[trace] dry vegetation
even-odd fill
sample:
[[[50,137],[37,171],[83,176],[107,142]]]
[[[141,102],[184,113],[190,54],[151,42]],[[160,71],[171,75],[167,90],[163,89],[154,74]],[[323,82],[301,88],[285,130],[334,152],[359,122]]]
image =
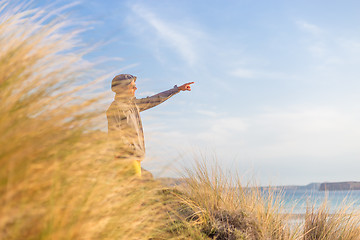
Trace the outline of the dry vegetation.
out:
[[[360,239],[359,217],[345,212],[329,215],[326,207],[307,212],[304,226],[289,227],[286,217],[281,214],[281,198],[270,191],[265,195],[256,188],[244,188],[238,179],[227,176],[218,167],[209,171],[204,163],[198,163],[194,171],[188,171],[186,187],[178,188],[166,188],[153,181],[144,181],[128,176],[125,162],[114,162],[105,133],[95,129],[99,124],[99,116],[105,112],[100,103],[102,95],[88,94],[95,79],[91,79],[93,66],[82,59],[86,50],[81,50],[78,38],[63,19],[56,18],[45,9],[28,10],[16,9],[6,6],[7,0],[0,4],[0,101],[0,239],[127,239],[300,239],[306,240],[325,239]]]
[[[87,80],[93,75],[92,65],[83,60],[83,54],[87,51],[79,49],[80,44],[74,31],[65,30],[72,27],[62,19],[56,18],[45,9],[21,10],[5,6],[5,2],[1,2],[2,11],[0,21],[0,133],[0,217],[0,239],[132,239],[145,238],[151,234],[148,226],[156,226],[157,208],[147,206],[143,202],[151,200],[154,190],[153,183],[140,185],[133,179],[124,177],[126,170],[124,165],[113,161],[112,153],[108,150],[105,133],[95,130],[99,122],[99,116],[104,113],[104,108],[99,105],[101,95],[94,95],[90,98],[88,93],[92,91],[92,84],[96,79]]]
[[[329,209],[325,202],[319,209],[315,210],[314,208],[308,209],[305,217],[304,230],[303,228],[304,234],[303,240],[337,240],[341,239],[352,240],[356,240],[360,239],[360,216],[354,212],[349,211],[350,204],[344,204],[344,207],[333,214],[329,214]]]
[[[187,170],[187,184],[175,193],[176,203],[173,208],[177,209],[176,214],[181,223],[186,222],[185,226],[193,231],[195,228],[200,234],[215,239],[290,239],[292,235],[289,228],[286,224],[286,217],[280,214],[281,208],[281,199],[270,191],[267,193],[263,193],[257,188],[243,187],[238,178],[229,178],[218,166],[208,171],[205,161],[198,161],[195,170]],[[185,227],[180,224],[179,227]]]
[[[171,196],[171,211],[169,224],[171,231],[170,237],[176,236],[180,239],[240,239],[253,240],[257,239],[276,240],[356,240],[360,240],[360,215],[351,208],[351,203],[344,203],[342,208],[331,214],[326,202],[319,208],[309,207],[302,221],[294,221],[291,214],[283,214],[282,195],[270,189],[262,191],[255,186],[245,186],[239,181],[239,177],[233,178],[229,177],[218,167],[209,170],[204,161],[197,161],[194,170],[187,170],[186,184],[165,193]]]

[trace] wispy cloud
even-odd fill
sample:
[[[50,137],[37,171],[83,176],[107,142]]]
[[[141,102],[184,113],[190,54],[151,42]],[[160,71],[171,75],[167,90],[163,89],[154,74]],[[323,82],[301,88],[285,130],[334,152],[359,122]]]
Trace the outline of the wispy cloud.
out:
[[[261,113],[248,116],[238,117],[221,116],[221,113],[214,117],[206,118],[197,127],[183,130],[169,128],[159,123],[159,127],[148,126],[147,131],[149,149],[157,149],[156,155],[168,160],[168,156],[173,156],[175,152],[185,153],[191,151],[189,145],[208,147],[216,152],[221,153],[221,158],[226,160],[239,156],[238,164],[247,169],[252,163],[257,168],[263,166],[267,167],[263,174],[269,176],[273,176],[274,172],[288,164],[295,164],[302,166],[316,165],[321,166],[335,165],[344,156],[358,156],[360,152],[358,138],[360,131],[357,126],[360,119],[360,115],[352,113],[351,109],[346,110],[323,106],[292,106],[288,108],[269,109]],[[286,171],[295,175],[299,174],[298,169],[291,167]],[[305,174],[307,169],[303,167],[301,174]],[[347,158],[342,161],[349,161]]]
[[[308,47],[309,52],[315,57],[322,57],[326,56],[326,55],[328,51],[324,44],[320,42],[318,42],[313,44]]]
[[[321,34],[324,31],[321,28],[314,24],[306,22],[307,21],[300,20],[298,21],[296,21],[297,26],[302,30],[312,34],[317,35]]]
[[[189,28],[188,27],[186,31],[175,24],[172,24],[163,19],[159,17],[154,13],[142,5],[137,4],[131,6],[132,12],[139,18],[145,21],[148,27],[150,27],[162,41],[176,51],[189,65],[193,65],[196,61],[198,57],[197,56],[195,48],[194,43],[191,39],[195,35],[191,36],[190,33],[193,31],[198,32],[200,31]]]
[[[358,55],[360,51],[360,43],[358,35],[353,33],[347,34],[339,34],[338,30],[335,30],[330,27],[326,28],[322,28],[314,24],[302,20],[294,22],[303,33],[309,33],[304,35],[303,35],[301,39],[306,49],[316,61],[314,65],[318,70],[330,72],[337,71],[343,71],[345,75],[348,70],[344,71],[342,69],[346,64],[349,66],[358,64]]]
[[[295,80],[299,78],[298,76],[284,72],[266,71],[268,70],[258,69],[248,69],[241,67],[240,67],[229,71],[227,74],[232,77],[244,79],[264,79],[291,80]]]
[[[253,71],[246,69],[242,68],[239,68],[232,70],[229,74],[232,76],[240,78],[254,78],[255,74]]]
[[[206,130],[198,134],[197,137],[200,140],[207,142],[209,141],[214,142],[214,141],[218,144],[222,145],[228,143],[229,139],[234,139],[240,132],[244,132],[248,129],[248,125],[243,118],[233,117],[220,117],[216,118],[211,118],[208,122],[203,124],[207,125]]]
[[[310,159],[319,158],[325,158],[348,153],[359,154],[359,145],[356,139],[360,131],[356,126],[360,116],[351,114],[335,108],[325,107],[321,107],[307,108],[309,107],[297,108],[295,106],[293,110],[274,111],[253,116],[248,118],[246,123],[249,125],[248,132],[244,133],[247,139],[247,144],[246,149],[251,152],[254,157],[260,159],[281,159],[286,158],[291,159],[300,156],[306,156]]]
[[[215,117],[219,115],[220,114],[214,111],[204,110],[197,110],[197,114],[198,113],[205,116],[211,117]]]
[[[309,41],[307,49],[311,54],[313,57],[318,58],[328,58],[329,52],[329,48],[327,45],[328,42],[325,36],[325,30],[316,25],[303,20],[297,20],[296,23],[297,27],[302,31],[308,34],[310,34],[310,39],[308,35],[305,40]]]
[[[151,91],[147,91],[145,92],[141,92],[137,95],[141,97],[146,97],[151,96],[156,94],[156,93]]]

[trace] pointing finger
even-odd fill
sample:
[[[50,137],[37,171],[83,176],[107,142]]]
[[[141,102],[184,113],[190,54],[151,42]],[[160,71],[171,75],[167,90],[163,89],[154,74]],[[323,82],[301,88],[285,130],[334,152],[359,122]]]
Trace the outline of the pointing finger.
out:
[[[194,82],[189,82],[187,83],[183,84],[186,85],[194,84]]]

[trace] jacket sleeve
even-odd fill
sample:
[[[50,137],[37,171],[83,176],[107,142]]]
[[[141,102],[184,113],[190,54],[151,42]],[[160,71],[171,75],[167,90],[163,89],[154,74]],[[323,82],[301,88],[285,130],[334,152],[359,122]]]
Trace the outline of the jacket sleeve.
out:
[[[156,106],[165,101],[176,94],[180,91],[176,85],[171,89],[146,98],[136,99],[135,102],[138,107],[140,112]]]

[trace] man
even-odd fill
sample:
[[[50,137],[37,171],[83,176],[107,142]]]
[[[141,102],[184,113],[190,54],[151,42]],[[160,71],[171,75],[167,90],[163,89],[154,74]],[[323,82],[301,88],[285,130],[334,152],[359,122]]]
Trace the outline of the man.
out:
[[[131,171],[137,176],[141,177],[141,162],[144,158],[145,154],[145,150],[144,137],[141,119],[139,113],[143,111],[158,105],[181,91],[191,91],[191,86],[189,86],[195,82],[186,83],[178,87],[176,85],[171,89],[160,93],[150,97],[139,99],[135,98],[136,84],[136,77],[129,74],[121,74],[113,77],[111,90],[116,93],[115,98],[106,113],[108,121],[108,132],[110,137],[113,141],[115,153],[115,158],[128,162],[131,166]]]

